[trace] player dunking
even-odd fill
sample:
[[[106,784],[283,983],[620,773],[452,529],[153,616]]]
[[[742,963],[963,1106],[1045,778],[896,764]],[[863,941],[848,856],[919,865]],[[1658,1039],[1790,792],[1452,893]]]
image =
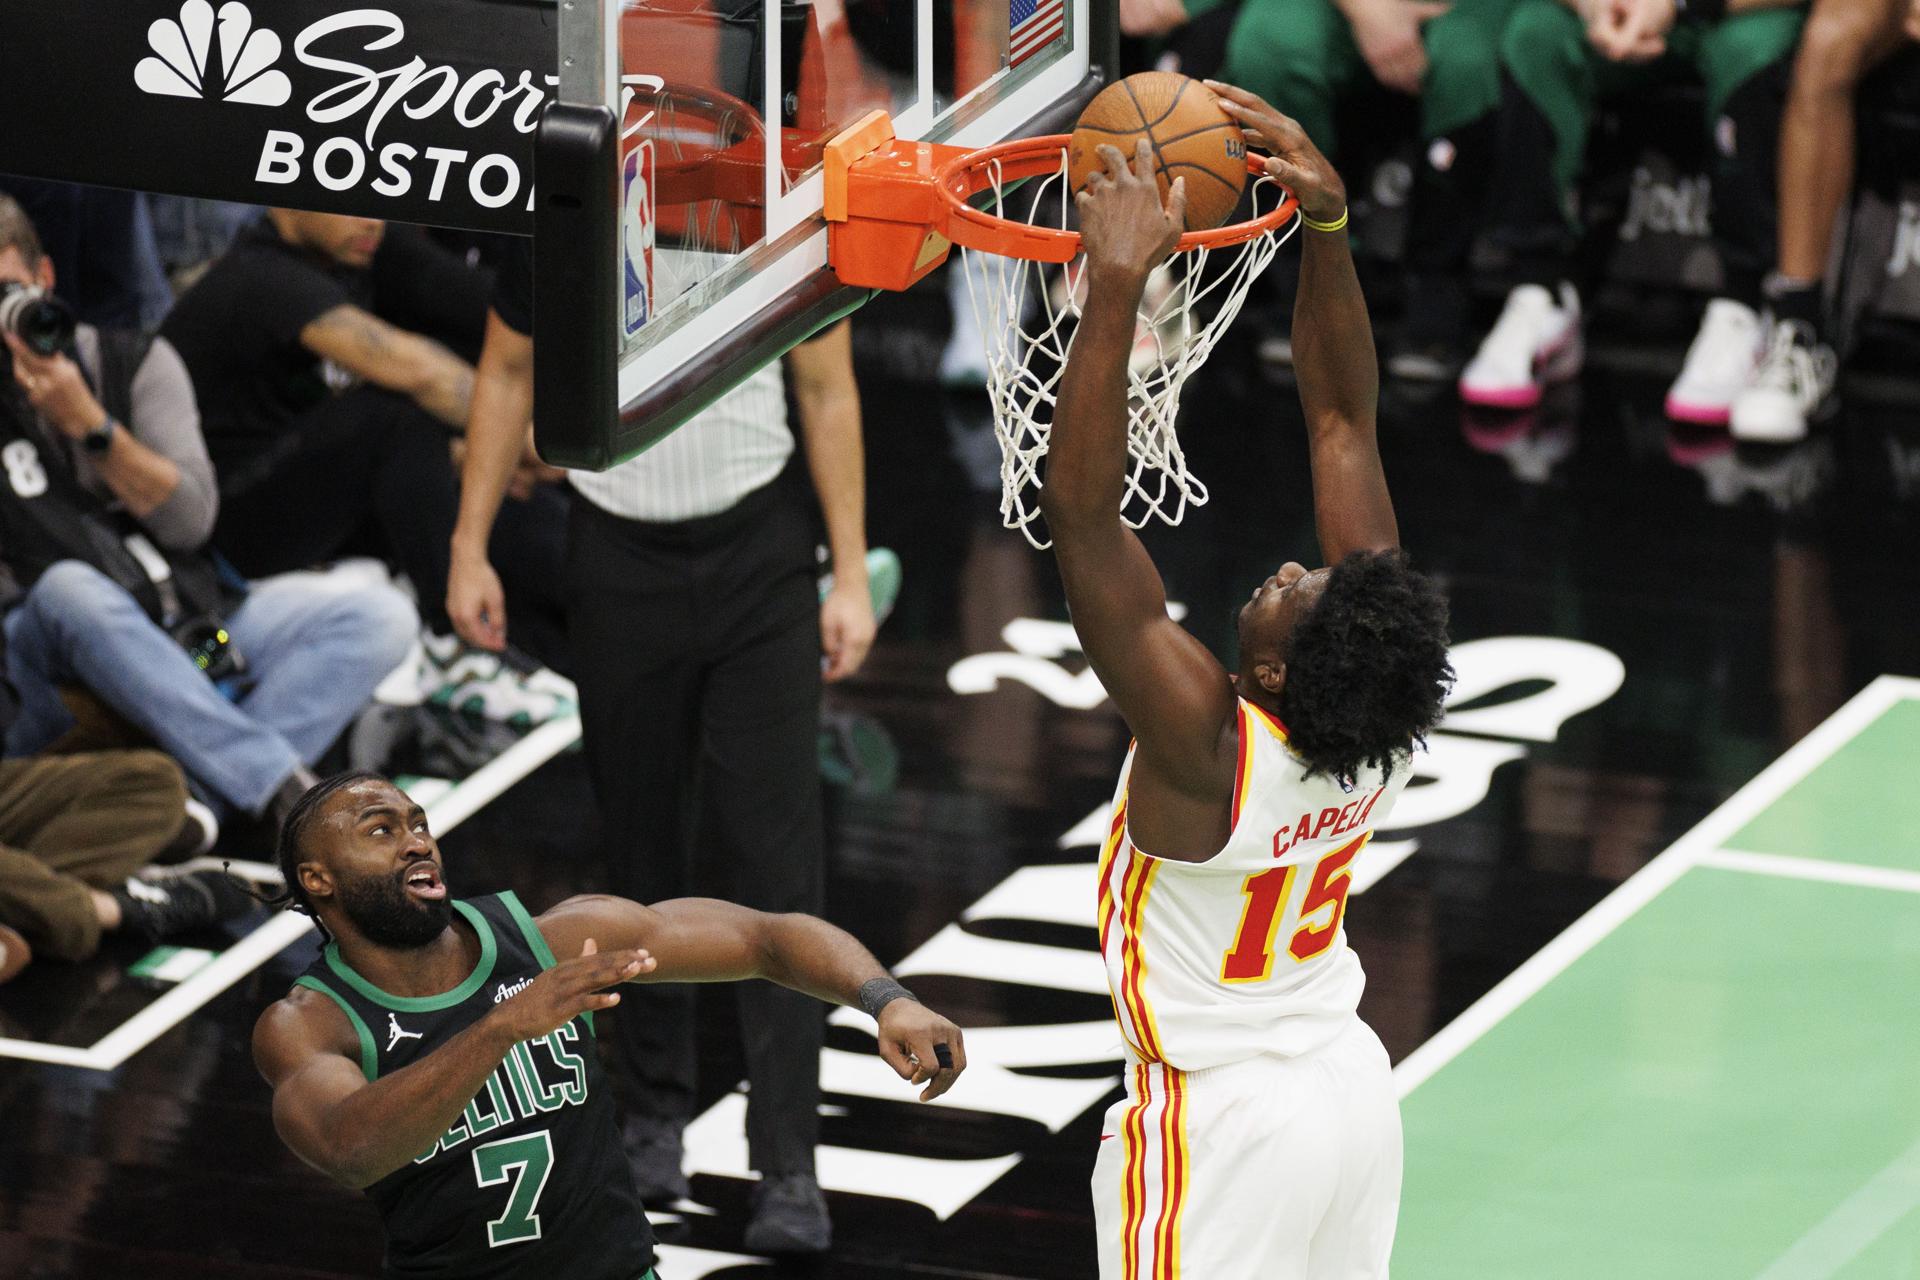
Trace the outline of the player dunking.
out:
[[[280,859],[293,905],[314,915],[331,940],[291,993],[264,1012],[254,1034],[255,1061],[273,1089],[273,1122],[286,1143],[303,1161],[372,1198],[387,1230],[387,1277],[528,1278],[532,1280],[638,1280],[653,1274],[653,1238],[635,1191],[594,1044],[593,1014],[620,1002],[607,988],[623,982],[769,980],[828,1001],[862,1006],[877,1019],[880,1055],[929,1100],[946,1091],[966,1064],[959,1028],[916,1003],[851,936],[809,915],[768,915],[717,901],[686,899],[647,906],[611,897],[576,897],[533,919],[511,893],[453,902],[422,810],[377,774],[350,774],[323,783],[303,796],[282,829]]]
[[[1319,541],[1329,569],[1286,563],[1256,589],[1240,614],[1238,671],[1230,674],[1168,615],[1162,582],[1140,541],[1119,519],[1127,443],[1127,360],[1145,279],[1169,254],[1182,226],[1183,186],[1162,207],[1145,141],[1131,167],[1114,147],[1079,199],[1089,291],[1059,395],[1042,498],[1073,620],[1091,663],[1135,734],[1099,868],[1098,925],[1118,1020],[1129,1049],[1125,1097],[1108,1113],[1092,1183],[1104,1280],[1384,1278],[1392,1245],[1402,1168],[1400,1123],[1385,1050],[1355,1012],[1365,978],[1341,928],[1353,862],[1408,780],[1410,752],[1439,718],[1450,679],[1444,598],[1403,556],[1375,440],[1377,373],[1369,319],[1346,242],[1342,181],[1295,123],[1245,91],[1212,85],[1252,142],[1272,153],[1268,171],[1299,197],[1306,222],[1294,333],[1296,375],[1309,438]]]

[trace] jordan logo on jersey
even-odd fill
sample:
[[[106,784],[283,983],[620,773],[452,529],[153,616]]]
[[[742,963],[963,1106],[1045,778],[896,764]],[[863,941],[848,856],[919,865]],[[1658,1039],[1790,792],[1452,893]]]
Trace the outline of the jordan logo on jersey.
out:
[[[398,1023],[396,1014],[389,1013],[389,1042],[386,1050],[391,1053],[402,1040],[411,1038],[418,1040],[423,1039],[423,1033],[404,1031]]]

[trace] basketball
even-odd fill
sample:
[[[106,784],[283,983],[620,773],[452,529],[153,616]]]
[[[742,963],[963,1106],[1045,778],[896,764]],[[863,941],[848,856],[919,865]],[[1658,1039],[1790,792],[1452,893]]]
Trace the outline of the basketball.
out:
[[[1244,191],[1248,176],[1242,131],[1203,84],[1170,71],[1133,74],[1099,92],[1077,120],[1069,150],[1069,181],[1075,195],[1083,189],[1089,175],[1102,167],[1097,147],[1114,144],[1131,162],[1138,138],[1145,137],[1152,143],[1163,201],[1174,178],[1186,177],[1187,230],[1217,229],[1230,218]]]

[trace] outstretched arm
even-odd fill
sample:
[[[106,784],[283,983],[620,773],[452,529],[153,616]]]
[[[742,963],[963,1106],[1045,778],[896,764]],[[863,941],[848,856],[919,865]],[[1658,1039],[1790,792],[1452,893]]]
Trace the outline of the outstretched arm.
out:
[[[530,986],[416,1062],[369,1083],[358,1066],[358,1037],[329,998],[302,988],[267,1009],[256,1025],[252,1043],[256,1065],[273,1090],[273,1120],[284,1142],[305,1162],[350,1188],[361,1189],[411,1162],[441,1137],[516,1043],[548,1034],[581,1013],[613,1007],[620,998],[602,989],[643,976],[653,962],[640,950],[598,952],[588,940],[573,958],[543,972]]]
[[[1169,617],[1161,578],[1139,539],[1120,519],[1128,457],[1128,360],[1138,308],[1148,276],[1169,254],[1184,225],[1185,185],[1175,182],[1168,208],[1162,208],[1148,144],[1143,139],[1131,166],[1113,146],[1100,148],[1107,172],[1094,174],[1078,198],[1086,256],[1087,298],[1062,379],[1048,450],[1045,482],[1040,494],[1074,625],[1095,671],[1123,714],[1156,774],[1196,795],[1218,790],[1217,748],[1235,713],[1235,696],[1225,671],[1204,646]]]
[[[630,980],[652,982],[718,982],[762,978],[833,1004],[863,1008],[862,989],[871,983],[892,984],[887,970],[851,935],[820,919],[802,914],[767,914],[718,900],[678,899],[649,906],[610,896],[586,895],[564,901],[540,917],[538,924],[556,954],[566,954],[591,938],[614,948],[642,949],[656,958],[656,966]],[[967,1063],[960,1028],[910,998],[897,998],[881,1006],[877,1019],[880,1054],[902,1078],[926,1087],[920,1098],[927,1101],[947,1091]]]
[[[1397,548],[1397,527],[1376,442],[1378,371],[1371,324],[1344,230],[1322,231],[1304,226],[1300,232],[1302,262],[1293,329],[1294,366],[1310,444],[1317,528],[1323,556],[1331,566],[1353,551]],[[1254,95],[1228,85],[1209,82],[1225,109],[1245,126],[1248,141],[1269,151],[1268,172],[1296,195],[1306,218],[1322,224],[1340,222],[1346,213],[1346,194],[1339,176],[1298,125]]]

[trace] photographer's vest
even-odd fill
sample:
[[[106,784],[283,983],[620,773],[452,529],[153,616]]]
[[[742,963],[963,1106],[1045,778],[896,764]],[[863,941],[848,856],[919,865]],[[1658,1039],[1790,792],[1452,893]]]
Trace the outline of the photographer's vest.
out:
[[[168,628],[194,615],[221,613],[226,602],[217,571],[206,556],[165,551],[153,544],[127,515],[85,488],[72,467],[64,441],[47,431],[10,376],[0,394],[0,558],[22,590],[29,589],[50,566],[71,559],[91,565],[130,593],[153,621]],[[101,331],[100,400],[123,431],[131,413],[131,383],[152,341],[139,333]]]

